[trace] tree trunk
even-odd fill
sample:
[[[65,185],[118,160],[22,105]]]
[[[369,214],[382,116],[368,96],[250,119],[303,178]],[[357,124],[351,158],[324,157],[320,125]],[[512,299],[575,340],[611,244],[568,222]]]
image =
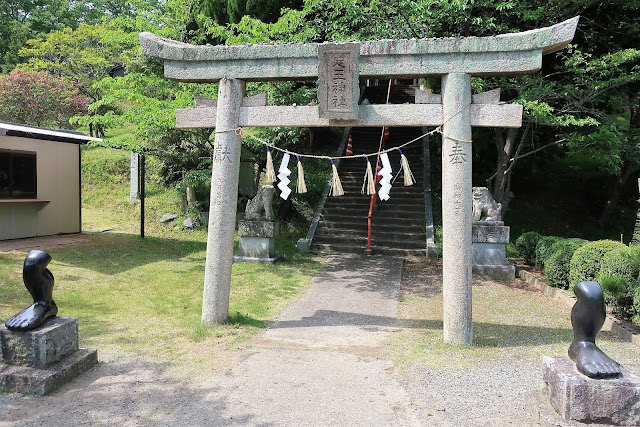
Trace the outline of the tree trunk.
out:
[[[511,171],[511,166],[515,161],[511,162],[516,146],[517,128],[512,128],[506,129],[506,136],[503,128],[495,128],[497,152],[497,161],[495,174],[487,180],[487,186],[495,201],[502,204],[501,217],[503,217],[511,199],[510,191]]]
[[[621,175],[618,178],[615,183],[608,199],[602,211],[598,222],[600,226],[604,226],[608,221],[617,205],[623,188],[630,176],[634,173],[636,169],[632,163],[627,161],[623,166]]]

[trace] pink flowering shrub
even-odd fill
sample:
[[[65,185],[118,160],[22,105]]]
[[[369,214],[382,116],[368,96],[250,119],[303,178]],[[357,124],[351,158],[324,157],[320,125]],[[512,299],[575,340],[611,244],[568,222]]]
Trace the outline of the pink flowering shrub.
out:
[[[32,72],[20,70],[14,70],[10,74],[0,77],[0,120],[14,123],[53,128],[70,128],[69,119],[74,116],[86,114],[91,100],[82,96],[77,85],[65,79],[52,76],[44,72]]]

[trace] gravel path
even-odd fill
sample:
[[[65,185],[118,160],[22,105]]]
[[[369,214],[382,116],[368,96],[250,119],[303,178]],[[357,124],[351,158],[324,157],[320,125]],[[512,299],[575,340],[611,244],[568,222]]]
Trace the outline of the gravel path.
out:
[[[537,425],[534,413],[529,407],[530,395],[541,387],[541,361],[515,358],[492,360],[479,364],[458,363],[466,354],[463,348],[439,368],[410,361],[401,375],[392,363],[394,343],[412,327],[405,320],[397,321],[403,261],[394,258],[353,256],[330,259],[315,278],[306,296],[283,311],[280,316],[264,333],[248,342],[227,367],[210,376],[196,381],[177,380],[169,367],[153,364],[143,359],[133,360],[115,352],[100,351],[100,365],[50,395],[43,397],[0,394],[0,426],[65,426],[96,425],[133,426],[211,426],[228,425],[271,426],[468,426]],[[441,276],[438,270],[413,271],[410,264],[403,282],[403,294],[420,296],[424,301],[441,293]],[[637,375],[640,365],[628,366]],[[637,347],[623,350],[637,355]]]

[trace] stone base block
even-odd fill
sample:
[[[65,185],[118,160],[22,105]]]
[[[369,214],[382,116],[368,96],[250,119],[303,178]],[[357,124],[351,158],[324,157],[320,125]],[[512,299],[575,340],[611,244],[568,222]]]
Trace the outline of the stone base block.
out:
[[[241,256],[237,255],[233,257],[234,263],[274,263],[279,261],[283,257],[279,254],[277,254],[273,257],[265,258],[260,258]]]
[[[46,321],[44,325],[36,329],[22,332],[8,330],[3,323],[0,327],[0,352],[2,356],[1,363],[12,365],[19,365],[39,368],[43,368],[61,359],[68,354],[78,349],[78,323],[77,318],[61,317],[56,317]]]
[[[611,379],[591,379],[578,372],[574,364],[568,357],[543,357],[544,370],[543,376],[545,391],[551,403],[562,419],[584,423],[598,423],[612,425],[640,426],[640,379],[632,374],[627,369],[622,368],[623,377]]]
[[[239,241],[238,252],[236,256],[234,256],[234,262],[274,262],[281,257],[275,253],[275,242],[273,237],[256,237],[242,236]],[[258,261],[249,261],[249,259],[255,259]]]
[[[239,222],[238,228],[238,232],[240,236],[272,238],[276,236],[279,232],[279,223],[265,220],[246,220],[246,219]]]
[[[506,245],[502,243],[484,243],[472,242],[472,263],[475,265],[506,265]]]
[[[7,392],[14,392],[44,395],[86,371],[97,363],[97,351],[89,349],[80,349],[73,352],[63,359],[50,365],[44,369],[40,369],[31,367],[0,364],[0,390]]]
[[[584,427],[586,424],[575,421],[568,421],[561,418],[549,401],[548,397],[541,391],[536,390],[528,393],[524,397],[526,404],[532,411],[535,415],[537,422],[544,427]],[[593,423],[589,423],[588,427],[606,427],[610,424]]]
[[[301,252],[309,252],[310,250],[311,243],[309,239],[305,238],[300,238],[297,242],[296,246],[298,251]]]
[[[513,279],[515,276],[515,266],[506,264],[504,265],[472,265],[472,274],[480,276],[503,277],[506,279]]]

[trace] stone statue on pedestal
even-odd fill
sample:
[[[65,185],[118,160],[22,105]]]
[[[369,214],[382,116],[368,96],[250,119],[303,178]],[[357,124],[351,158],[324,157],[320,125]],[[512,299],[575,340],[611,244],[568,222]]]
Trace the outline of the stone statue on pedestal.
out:
[[[32,250],[25,259],[23,266],[23,280],[26,287],[33,299],[33,304],[11,318],[4,324],[9,330],[24,331],[36,328],[43,324],[46,320],[57,315],[58,309],[52,298],[52,294],[54,283],[54,278],[51,272],[46,268],[51,260],[51,256],[46,252],[38,250]]]
[[[260,188],[257,194],[247,205],[245,212],[245,219],[239,222],[238,231],[240,238],[237,255],[234,256],[234,262],[248,262],[271,263],[277,262],[282,256],[275,253],[275,242],[274,238],[278,232],[278,223],[274,222],[274,217],[272,207],[274,188],[272,185],[265,185]]]
[[[474,274],[511,277],[515,276],[515,266],[506,263],[506,245],[509,241],[510,228],[501,221],[501,204],[495,201],[486,187],[472,187],[472,269]]]

